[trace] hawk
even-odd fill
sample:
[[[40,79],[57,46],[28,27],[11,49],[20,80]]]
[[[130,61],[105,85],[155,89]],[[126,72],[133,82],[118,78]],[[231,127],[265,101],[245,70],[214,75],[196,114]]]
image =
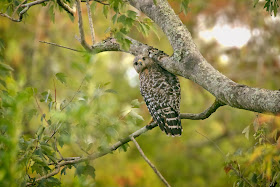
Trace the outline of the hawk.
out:
[[[174,75],[164,69],[160,66],[152,59],[148,57],[142,56],[138,56],[133,60],[133,65],[135,69],[139,74],[140,84],[140,92],[143,97],[149,111],[153,119],[157,123],[161,130],[165,132],[167,135],[176,136],[180,136],[182,132],[181,122],[180,115],[180,101],[181,97],[180,90],[180,84],[178,78]]]

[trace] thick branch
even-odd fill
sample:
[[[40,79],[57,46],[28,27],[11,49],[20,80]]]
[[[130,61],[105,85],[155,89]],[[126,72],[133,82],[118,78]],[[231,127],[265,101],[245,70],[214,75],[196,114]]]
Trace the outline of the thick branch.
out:
[[[186,119],[199,120],[203,120],[207,118],[216,111],[219,107],[224,106],[224,104],[223,104],[217,100],[215,100],[215,101],[211,106],[201,113],[197,114],[185,113],[180,114],[181,119]]]
[[[88,13],[89,25],[91,33],[92,44],[94,45],[95,43],[95,34],[94,30],[93,25],[92,15],[90,7],[89,0],[86,0],[87,11]]]
[[[151,162],[145,155],[143,151],[140,146],[134,138],[135,137],[131,137],[131,139],[134,143],[139,152],[144,159],[154,171],[160,179],[165,185],[165,186],[170,187],[169,183],[166,180],[159,171]]]
[[[78,13],[78,23],[80,35],[80,42],[83,47],[88,51],[91,51],[91,48],[90,47],[85,40],[84,30],[83,26],[82,13],[80,4],[80,0],[76,0],[76,4]]]
[[[201,86],[215,96],[220,101],[230,106],[238,108],[262,113],[265,112],[273,113],[275,114],[280,113],[280,91],[273,91],[264,89],[254,88],[238,84],[228,78],[212,67],[200,53],[192,39],[190,33],[170,6],[166,0],[157,0],[155,5],[154,0],[129,0],[129,3],[152,19],[163,31],[165,33],[171,44],[174,52],[171,58],[164,58],[158,62],[161,66],[170,72],[184,77],[193,81]]]

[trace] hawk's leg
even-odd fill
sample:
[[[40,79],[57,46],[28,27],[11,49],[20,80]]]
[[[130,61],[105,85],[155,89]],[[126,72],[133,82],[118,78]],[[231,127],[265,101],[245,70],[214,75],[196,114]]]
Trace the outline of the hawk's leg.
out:
[[[152,129],[151,125],[154,121],[154,119],[152,117],[150,121],[148,124],[149,125],[146,125],[147,130],[148,129]]]

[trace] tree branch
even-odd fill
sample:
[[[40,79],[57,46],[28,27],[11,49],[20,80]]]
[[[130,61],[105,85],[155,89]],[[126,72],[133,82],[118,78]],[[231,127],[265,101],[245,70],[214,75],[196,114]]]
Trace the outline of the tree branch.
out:
[[[154,171],[156,174],[165,185],[165,186],[170,187],[169,183],[166,180],[159,171],[151,162],[145,155],[143,151],[137,142],[134,138],[135,137],[131,137],[131,139],[134,143],[139,152],[144,159]]]
[[[21,5],[21,7],[25,7],[29,6],[29,7],[39,4],[43,3],[47,1],[50,1],[48,0],[36,0],[38,1],[33,1],[33,2]]]
[[[22,5],[28,0],[25,0],[23,1],[17,6],[13,12],[12,16],[10,17],[14,17],[14,16],[18,10],[21,6]]]
[[[89,46],[85,40],[85,38],[83,26],[82,13],[80,4],[80,0],[76,0],[76,5],[78,13],[78,23],[80,35],[80,42],[83,47],[88,51],[91,51],[91,47]]]
[[[88,13],[89,25],[91,33],[92,45],[96,44],[95,43],[95,34],[93,24],[91,9],[90,7],[89,0],[86,0],[87,11]]]
[[[163,31],[169,40],[174,52],[170,58],[165,58],[157,62],[163,67],[163,68],[172,73],[189,79],[198,84],[215,96],[220,101],[232,107],[242,109],[263,113],[266,112],[276,114],[280,113],[280,91],[275,91],[257,88],[254,88],[238,84],[231,80],[211,66],[201,54],[194,42],[189,31],[188,30],[170,6],[167,0],[157,0],[156,5],[153,0],[128,0],[129,3],[137,9],[145,14],[153,20]]]
[[[15,22],[21,22],[24,14],[27,12],[30,7],[31,6],[27,6],[19,13],[19,17],[20,18],[16,19],[12,17],[7,14],[3,13],[0,12],[0,16],[6,17]]]
[[[101,4],[105,5],[109,5],[109,3],[105,3],[101,0],[88,0],[90,1],[94,1]],[[86,0],[81,0],[81,2],[86,2]]]
[[[223,106],[225,105],[220,102],[221,101],[215,100],[215,101],[211,106],[201,113],[197,114],[185,113],[180,114],[181,119],[185,119],[198,120],[203,120],[207,118],[216,111],[219,107]]]
[[[72,8],[68,5],[60,0],[57,0],[58,5],[61,7],[67,12],[73,16],[74,16],[75,12],[76,14],[76,9],[74,8]]]
[[[55,165],[56,169],[50,173],[48,173],[48,174],[36,179],[35,182],[38,182],[42,180],[53,176],[59,173],[61,167],[68,165],[76,164],[78,163],[96,159],[100,157],[104,156],[116,150],[123,145],[131,141],[131,137],[133,137],[135,138],[148,131],[149,130],[150,130],[157,126],[157,124],[153,122],[153,123],[150,124],[136,131],[125,138],[122,139],[111,146],[107,148],[100,152],[90,155],[86,157],[67,157],[60,160],[56,166],[55,163],[51,163],[50,165]],[[29,182],[31,183],[27,183],[27,186],[33,185],[35,183]]]

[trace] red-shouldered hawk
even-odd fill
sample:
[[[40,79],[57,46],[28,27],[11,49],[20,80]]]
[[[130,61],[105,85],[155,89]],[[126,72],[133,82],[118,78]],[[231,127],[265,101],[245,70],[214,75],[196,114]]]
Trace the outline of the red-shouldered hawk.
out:
[[[140,83],[140,90],[141,94],[144,98],[144,100],[150,113],[153,118],[153,120],[157,122],[161,130],[165,132],[168,135],[176,136],[180,136],[182,132],[181,122],[180,115],[180,84],[178,78],[161,67],[149,57],[137,56],[134,60],[133,64],[135,69],[139,73]]]

